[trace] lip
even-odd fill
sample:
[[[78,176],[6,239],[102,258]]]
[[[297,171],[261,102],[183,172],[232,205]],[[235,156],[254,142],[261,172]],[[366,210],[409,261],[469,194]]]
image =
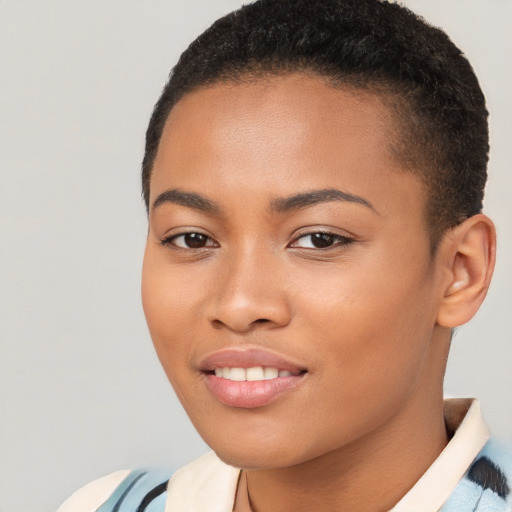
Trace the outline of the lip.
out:
[[[214,353],[204,359],[200,365],[207,388],[222,404],[233,407],[251,409],[262,407],[269,404],[285,394],[293,391],[303,380],[307,372],[305,367],[289,360],[281,355],[269,351],[258,349],[252,349],[236,350],[232,349]],[[279,377],[274,379],[257,381],[233,381],[216,376],[211,373],[217,367],[229,367],[250,368],[256,366],[271,367],[291,372],[293,376]]]
[[[272,367],[289,371],[293,373],[300,373],[305,371],[306,367],[294,362],[279,354],[270,351],[257,348],[248,348],[244,349],[230,349],[216,352],[203,359],[199,365],[200,369],[205,372],[209,372],[219,367],[233,367],[248,368],[257,366]]]

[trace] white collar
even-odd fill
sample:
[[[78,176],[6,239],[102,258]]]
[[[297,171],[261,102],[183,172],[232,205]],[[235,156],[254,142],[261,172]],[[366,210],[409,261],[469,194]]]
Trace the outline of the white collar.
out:
[[[214,452],[209,452],[176,472],[171,478],[167,488],[168,496],[166,502],[165,512],[232,512],[240,470],[226,464],[219,459]]]
[[[482,418],[478,401],[473,399],[445,399],[445,419],[449,430],[455,431],[454,435],[443,451],[424,474],[411,489],[390,512],[432,512],[440,510],[489,438],[489,431]],[[461,422],[456,421],[459,417],[463,417]]]

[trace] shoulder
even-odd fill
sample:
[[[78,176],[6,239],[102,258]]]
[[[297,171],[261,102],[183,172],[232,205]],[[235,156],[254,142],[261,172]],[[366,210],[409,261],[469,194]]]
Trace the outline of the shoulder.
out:
[[[189,512],[193,510],[211,510],[214,503],[217,508],[214,510],[232,510],[240,470],[227,465],[218,458],[213,452],[209,452],[175,472],[154,470],[119,471],[90,483],[75,493],[56,512],[152,512],[170,509],[176,512]]]
[[[71,512],[76,511],[85,512],[94,511],[105,502],[108,498],[119,485],[129,474],[130,470],[122,470],[110,474],[89,483],[77,491],[64,502],[56,512]]]
[[[167,486],[171,473],[167,471],[142,469],[140,470],[124,470],[115,472],[93,481],[78,490],[60,506],[57,512],[110,512],[114,510],[119,511],[146,511],[149,505],[155,502],[164,503]]]
[[[473,482],[501,497],[511,508],[512,504],[512,447],[491,439],[485,446],[475,460],[468,472],[467,478]]]
[[[512,447],[506,445],[490,439],[480,452],[446,504],[443,508],[443,512],[470,510],[476,512],[512,512]]]

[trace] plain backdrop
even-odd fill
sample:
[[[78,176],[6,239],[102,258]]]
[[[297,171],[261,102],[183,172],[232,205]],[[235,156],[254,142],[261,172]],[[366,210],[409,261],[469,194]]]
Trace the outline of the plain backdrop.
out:
[[[1,271],[0,279],[1,351],[0,512],[50,512],[77,487],[106,473],[123,468],[157,465],[178,467],[207,449],[185,417],[154,355],[139,302],[140,271],[146,227],[145,214],[139,191],[139,172],[145,129],[151,110],[171,68],[186,45],[215,19],[241,4],[239,0],[0,0],[0,173]],[[484,209],[496,221],[499,235],[499,259],[494,282],[485,305],[471,324],[460,329],[455,337],[446,382],[446,393],[480,397],[487,422],[498,437],[512,442],[512,337],[508,323],[512,316],[512,169],[512,110],[510,88],[512,81],[512,0],[409,0],[406,4],[449,33],[470,58],[480,78],[491,113],[491,146],[490,179]]]

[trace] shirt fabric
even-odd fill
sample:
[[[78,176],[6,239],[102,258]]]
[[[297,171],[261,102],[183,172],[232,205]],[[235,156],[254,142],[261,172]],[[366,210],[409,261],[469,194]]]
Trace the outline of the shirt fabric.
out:
[[[512,456],[501,446],[489,440],[489,432],[482,419],[478,401],[469,399],[446,399],[445,404],[445,420],[448,432],[454,434],[448,444],[426,472],[390,512],[512,512],[512,499],[510,488],[512,481]],[[150,471],[120,471],[96,481],[78,491],[61,506],[57,512],[251,512],[245,480],[241,471],[222,462],[214,453],[210,452],[177,471],[170,477],[170,473]]]

